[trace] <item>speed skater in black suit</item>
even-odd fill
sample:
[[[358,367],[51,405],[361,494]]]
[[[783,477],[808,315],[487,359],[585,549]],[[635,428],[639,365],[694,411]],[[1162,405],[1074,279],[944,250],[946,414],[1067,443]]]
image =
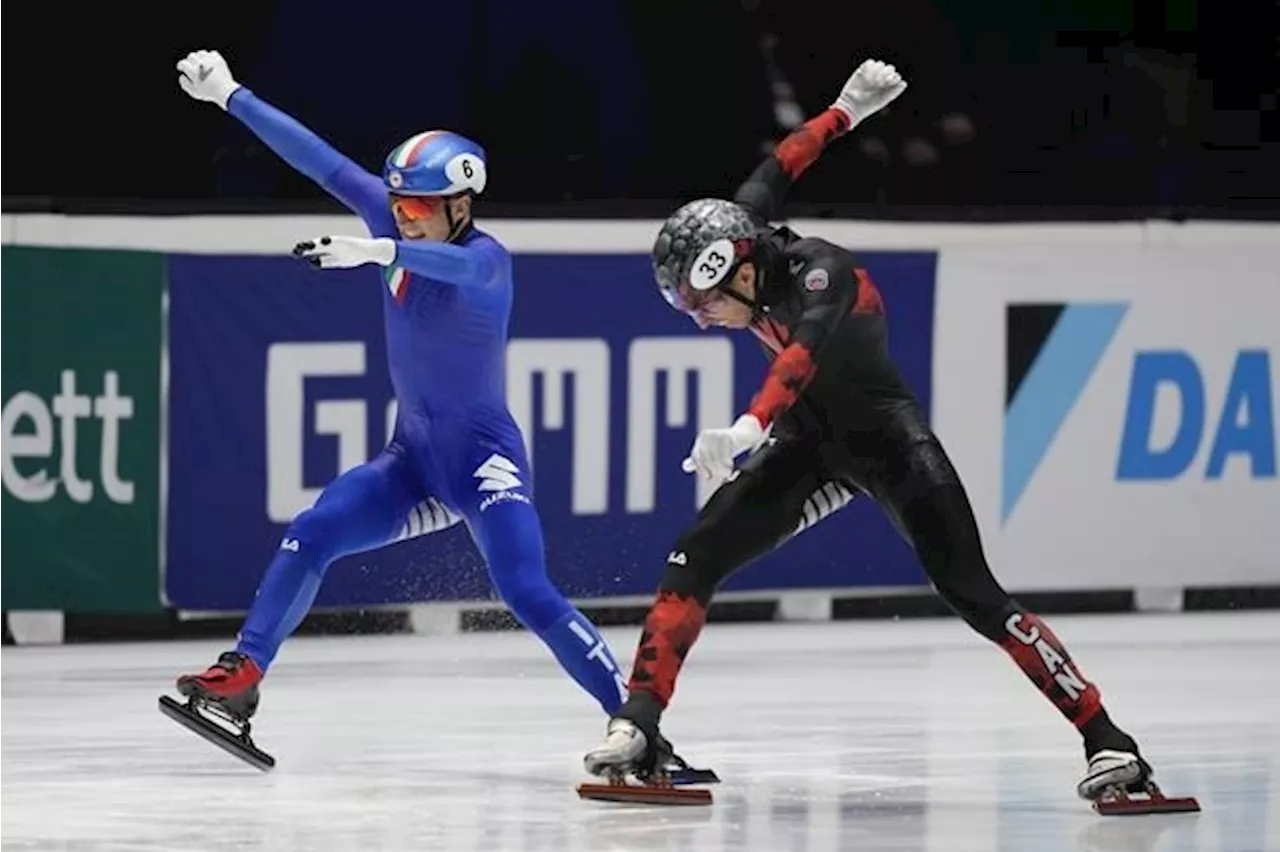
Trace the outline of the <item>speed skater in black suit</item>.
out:
[[[702,328],[747,329],[759,339],[772,365],[748,409],[731,426],[701,431],[683,468],[720,484],[694,520],[678,537],[670,552],[655,602],[647,614],[630,676],[628,700],[609,722],[605,741],[584,757],[585,770],[622,786],[629,775],[650,783],[671,754],[658,724],[673,695],[680,668],[700,634],[713,593],[727,576],[863,494],[876,501],[911,546],[938,593],[973,629],[1002,648],[1081,736],[1087,768],[1076,789],[1080,798],[1131,811],[1189,809],[1188,800],[1164,799],[1150,779],[1152,771],[1134,739],[1111,719],[1098,692],[1042,618],[1022,608],[996,581],[987,563],[975,518],[958,474],[888,353],[884,302],[856,255],[830,242],[775,226],[786,191],[828,145],[898,97],[908,86],[894,66],[868,59],[851,75],[835,103],[786,137],[729,200],[704,198],[682,206],[660,227],[652,257],[659,290],[673,307],[689,315]]]

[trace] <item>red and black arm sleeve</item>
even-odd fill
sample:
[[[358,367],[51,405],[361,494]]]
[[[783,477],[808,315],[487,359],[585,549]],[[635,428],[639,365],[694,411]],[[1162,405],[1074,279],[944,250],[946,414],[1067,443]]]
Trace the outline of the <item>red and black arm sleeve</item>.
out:
[[[748,411],[766,428],[780,415],[792,406],[818,371],[828,339],[842,320],[849,315],[858,297],[860,283],[853,266],[851,256],[842,256],[832,252],[829,256],[814,260],[796,276],[795,286],[802,294],[804,301],[802,313],[787,344],[774,360],[762,386],[752,399]]]
[[[827,145],[850,129],[848,116],[840,110],[829,108],[789,134],[755,170],[736,192],[734,200],[764,222],[780,218],[781,205],[791,186],[810,165],[815,162]]]

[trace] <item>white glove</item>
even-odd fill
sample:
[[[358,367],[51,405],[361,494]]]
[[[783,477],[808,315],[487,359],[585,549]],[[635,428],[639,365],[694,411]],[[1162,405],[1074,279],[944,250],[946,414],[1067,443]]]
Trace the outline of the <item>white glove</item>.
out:
[[[750,414],[743,414],[730,428],[705,429],[698,434],[690,454],[682,463],[682,470],[687,473],[698,472],[702,477],[720,482],[732,476],[736,457],[760,442],[764,436],[764,430],[756,417]]]
[[[294,256],[305,260],[318,268],[324,269],[356,267],[368,263],[375,263],[385,267],[395,262],[396,244],[392,239],[384,238],[377,239],[342,236],[324,236],[314,240],[297,243],[292,252]]]
[[[190,53],[176,64],[179,75],[178,82],[183,91],[195,99],[216,104],[226,111],[231,95],[241,86],[232,78],[228,65],[221,55],[215,51],[200,50]]]
[[[893,65],[874,60],[866,60],[850,76],[832,107],[841,110],[849,117],[852,128],[868,117],[880,110],[896,98],[908,87]]]

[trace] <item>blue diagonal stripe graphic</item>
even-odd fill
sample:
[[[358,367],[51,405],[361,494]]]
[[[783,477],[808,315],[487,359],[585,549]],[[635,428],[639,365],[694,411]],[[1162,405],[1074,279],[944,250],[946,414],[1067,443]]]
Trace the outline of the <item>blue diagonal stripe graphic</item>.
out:
[[[1062,313],[1006,411],[1002,472],[1002,522],[1008,519],[1114,335],[1128,307],[1126,303],[1069,304]]]

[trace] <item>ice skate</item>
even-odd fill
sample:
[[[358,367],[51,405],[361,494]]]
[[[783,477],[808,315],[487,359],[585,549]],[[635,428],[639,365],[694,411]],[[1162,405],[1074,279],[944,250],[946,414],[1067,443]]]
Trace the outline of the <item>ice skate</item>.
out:
[[[712,802],[710,791],[701,789],[682,789],[682,785],[712,783],[719,781],[714,771],[694,769],[672,751],[670,743],[656,732],[652,738],[633,722],[624,718],[610,719],[605,742],[584,755],[584,767],[588,773],[608,779],[606,784],[582,784],[578,786],[579,797],[586,799],[647,804],[706,805]]]
[[[1092,802],[1096,812],[1105,815],[1128,815],[1199,811],[1198,801],[1193,798],[1166,798],[1151,778],[1153,771],[1148,763],[1135,752],[1110,749],[1101,749],[1090,756],[1085,777],[1077,784],[1077,792],[1080,797]]]
[[[614,718],[609,721],[605,742],[588,752],[584,757],[584,768],[590,774],[602,777],[611,777],[635,772],[643,761],[648,751],[648,739],[642,730],[629,720],[621,718]]]
[[[692,767],[681,757],[675,753],[671,743],[659,733],[656,735],[658,758],[655,764],[655,771],[668,777],[674,786],[719,783],[718,775],[712,769],[701,769]]]
[[[256,711],[260,698],[258,685],[264,675],[253,660],[238,652],[226,652],[220,656],[217,662],[202,673],[182,675],[177,679],[176,686],[179,693],[188,699],[185,705],[167,696],[159,697],[159,707],[163,713],[202,737],[248,763],[264,771],[274,767],[275,760],[256,746],[250,736],[250,719]]]

